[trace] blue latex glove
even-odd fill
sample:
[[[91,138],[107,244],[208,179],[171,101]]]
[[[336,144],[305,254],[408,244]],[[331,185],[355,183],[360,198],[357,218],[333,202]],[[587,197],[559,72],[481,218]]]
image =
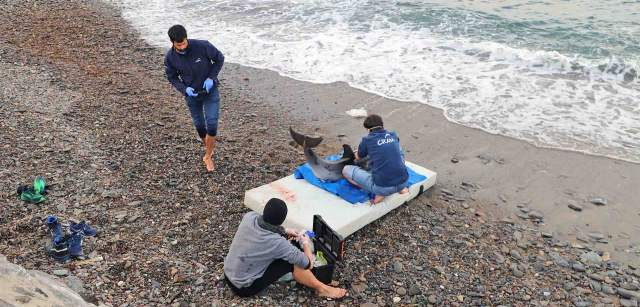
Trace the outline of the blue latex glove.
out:
[[[186,94],[191,97],[194,97],[198,96],[198,95],[192,87],[187,87],[185,91]]]
[[[213,87],[215,83],[215,81],[213,79],[209,78],[207,78],[204,82],[203,88],[209,93]]]

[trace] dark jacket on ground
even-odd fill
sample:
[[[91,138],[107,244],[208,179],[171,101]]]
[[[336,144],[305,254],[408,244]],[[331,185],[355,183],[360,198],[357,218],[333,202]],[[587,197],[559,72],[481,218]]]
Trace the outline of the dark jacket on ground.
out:
[[[384,129],[377,129],[370,132],[367,136],[363,137],[358,149],[358,154],[361,159],[369,155],[369,164],[374,182],[377,186],[386,187],[396,186],[405,182],[408,178],[408,172],[405,165],[403,155],[400,146],[398,137],[395,132],[390,132]]]
[[[191,87],[197,90],[203,88],[204,81],[208,78],[216,80],[224,62],[224,56],[218,49],[209,42],[205,40],[188,39],[188,45],[185,54],[179,54],[173,47],[165,54],[165,69],[166,77],[171,83],[180,93],[185,94],[186,87]]]

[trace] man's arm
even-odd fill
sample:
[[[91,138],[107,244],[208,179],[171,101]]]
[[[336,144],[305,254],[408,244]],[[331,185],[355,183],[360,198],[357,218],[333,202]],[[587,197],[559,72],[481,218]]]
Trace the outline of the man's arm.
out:
[[[186,87],[182,81],[180,80],[178,72],[175,68],[170,62],[168,56],[165,56],[164,66],[165,68],[165,74],[170,83],[182,94],[184,95],[185,93]]]
[[[208,77],[215,81],[218,75],[221,70],[224,63],[224,55],[211,43],[207,41],[205,45],[207,57],[212,61],[213,65]]]
[[[281,240],[278,240],[278,244],[276,248],[277,252],[276,259],[282,259],[301,268],[308,269],[312,267],[311,252],[308,245],[306,247],[305,252],[302,252],[287,240],[285,238],[281,238]],[[303,249],[305,245],[303,242]]]
[[[359,144],[356,156],[358,159],[363,158],[365,158],[368,154],[367,148],[365,143],[365,139],[363,138],[360,144]]]
[[[312,253],[309,245],[310,245],[309,241],[304,241],[302,245],[303,245],[303,250],[305,255],[308,259],[309,261],[309,265],[306,267],[302,267],[307,270],[308,270],[312,268],[313,266],[314,261],[315,261],[313,253]]]

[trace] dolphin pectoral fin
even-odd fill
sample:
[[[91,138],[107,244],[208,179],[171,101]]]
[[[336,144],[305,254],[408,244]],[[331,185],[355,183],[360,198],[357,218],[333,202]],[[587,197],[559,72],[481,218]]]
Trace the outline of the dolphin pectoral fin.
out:
[[[352,164],[355,159],[355,155],[350,145],[346,144],[343,144],[343,150],[342,159],[350,160],[350,164]]]
[[[290,126],[290,132],[291,136],[293,139],[297,144],[306,148],[314,148],[316,147],[322,142],[323,138],[321,137],[310,137],[299,133],[295,131]]]

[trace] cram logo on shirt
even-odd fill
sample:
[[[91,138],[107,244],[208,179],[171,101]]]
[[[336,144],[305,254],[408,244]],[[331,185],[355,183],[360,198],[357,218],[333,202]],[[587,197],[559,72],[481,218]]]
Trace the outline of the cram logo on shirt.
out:
[[[380,139],[377,141],[377,145],[380,146],[386,144],[395,142],[395,139],[391,137],[391,136],[388,132],[383,139]]]
[[[199,56],[195,61],[195,63],[197,63],[201,62],[201,58]]]

